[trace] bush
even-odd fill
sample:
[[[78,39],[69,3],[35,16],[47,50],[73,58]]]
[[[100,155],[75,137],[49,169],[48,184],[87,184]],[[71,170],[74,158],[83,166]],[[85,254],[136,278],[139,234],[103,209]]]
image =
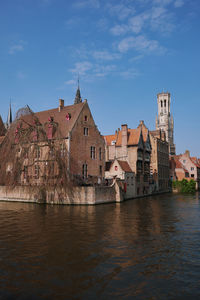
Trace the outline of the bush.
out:
[[[192,194],[190,193],[195,193],[196,182],[192,179],[189,181],[186,180],[186,179],[182,179],[184,180],[178,181],[179,180],[173,181],[172,185],[175,190],[176,188],[179,192],[183,193],[187,193]]]

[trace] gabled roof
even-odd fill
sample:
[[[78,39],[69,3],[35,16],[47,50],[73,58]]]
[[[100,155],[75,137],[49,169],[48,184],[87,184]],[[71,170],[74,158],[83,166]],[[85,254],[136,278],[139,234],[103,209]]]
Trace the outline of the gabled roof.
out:
[[[108,135],[104,136],[105,141],[108,146],[112,145],[112,142],[115,141],[116,143],[117,135],[117,134],[113,135]]]
[[[127,136],[127,145],[138,145],[140,138],[141,130],[137,128],[138,129],[128,129]],[[122,144],[122,131],[120,131],[122,130],[118,131],[117,141],[116,142],[116,146],[121,146]]]
[[[194,163],[196,167],[200,168],[200,162],[198,158],[196,157],[190,157],[190,160]]]
[[[173,156],[173,157],[175,164],[175,168],[178,169],[182,169],[185,171],[183,172],[188,172],[188,171],[183,165],[180,161],[179,159],[180,155],[176,155],[178,156]]]
[[[117,160],[120,166],[124,172],[133,172],[129,165],[127,161],[125,161]]]
[[[6,131],[4,124],[0,115],[0,136],[1,136],[5,135]]]
[[[29,126],[24,124],[27,124],[34,125],[34,117],[38,118],[39,122],[44,125],[44,124],[48,125],[52,119],[55,124],[57,124],[57,128],[55,134],[56,135],[52,137],[67,137],[69,132],[71,131],[75,124],[85,104],[87,103],[86,102],[80,103],[74,105],[66,106],[59,110],[58,108],[53,109],[39,112],[33,114],[22,116],[18,121],[23,120],[23,126]]]

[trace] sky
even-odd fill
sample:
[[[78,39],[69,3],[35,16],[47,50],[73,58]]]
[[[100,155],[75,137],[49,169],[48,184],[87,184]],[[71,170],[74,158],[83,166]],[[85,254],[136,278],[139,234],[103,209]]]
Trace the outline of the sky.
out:
[[[128,128],[136,128],[140,120],[144,120],[145,124],[150,130],[154,130],[157,111],[157,93],[169,91],[171,95],[171,111],[174,118],[174,135],[177,154],[182,153],[188,148],[192,155],[200,157],[200,6],[200,0],[45,0],[0,0],[0,89],[1,117],[6,121],[9,103],[11,100],[13,113],[28,104],[34,112],[45,110],[57,107],[59,98],[65,99],[65,105],[73,104],[77,86],[77,80],[79,75],[81,95],[83,99],[87,99],[96,124],[102,135],[112,134],[123,124],[128,124]]]

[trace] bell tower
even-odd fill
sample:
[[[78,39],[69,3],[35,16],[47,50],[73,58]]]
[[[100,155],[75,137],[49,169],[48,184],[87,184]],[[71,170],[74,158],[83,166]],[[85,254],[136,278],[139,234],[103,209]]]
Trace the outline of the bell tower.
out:
[[[157,95],[158,115],[156,118],[156,129],[159,130],[164,131],[166,135],[166,139],[169,144],[169,154],[171,155],[175,155],[174,135],[174,123],[173,118],[170,111],[171,98],[170,93],[166,92],[167,93],[162,92]]]

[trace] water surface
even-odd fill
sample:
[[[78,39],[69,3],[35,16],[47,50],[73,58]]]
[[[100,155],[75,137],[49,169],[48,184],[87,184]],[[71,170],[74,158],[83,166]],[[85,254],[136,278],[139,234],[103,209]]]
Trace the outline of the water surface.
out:
[[[58,206],[0,202],[0,299],[125,299],[200,299],[200,195],[188,196],[166,194],[161,196],[137,199],[118,204],[111,204],[95,206]]]

